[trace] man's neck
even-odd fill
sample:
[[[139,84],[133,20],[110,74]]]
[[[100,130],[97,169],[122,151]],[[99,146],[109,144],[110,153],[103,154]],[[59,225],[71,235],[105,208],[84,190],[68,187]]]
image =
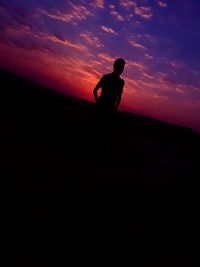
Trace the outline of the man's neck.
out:
[[[120,76],[119,74],[113,71],[112,73],[114,77],[115,76],[117,78],[121,77]]]

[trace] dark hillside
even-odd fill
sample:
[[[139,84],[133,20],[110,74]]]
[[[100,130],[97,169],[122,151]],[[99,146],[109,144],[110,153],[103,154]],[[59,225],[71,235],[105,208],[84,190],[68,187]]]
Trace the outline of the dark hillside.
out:
[[[199,186],[200,169],[199,164],[200,136],[191,129],[169,124],[136,114],[118,112],[108,127],[102,129],[96,124],[94,103],[59,94],[17,75],[1,70],[0,74],[1,136],[1,202],[3,227],[2,236],[5,257],[7,263],[17,263],[23,266],[59,266],[64,263],[66,265],[103,266],[106,262],[111,266],[191,266],[196,257],[195,244],[199,240],[198,231],[200,224],[198,212],[200,203]]]

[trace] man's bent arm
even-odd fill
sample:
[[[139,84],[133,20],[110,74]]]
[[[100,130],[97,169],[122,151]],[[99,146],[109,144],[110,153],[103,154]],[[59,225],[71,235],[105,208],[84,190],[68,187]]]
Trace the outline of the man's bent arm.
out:
[[[121,101],[122,94],[123,92],[124,82],[123,80],[123,84],[121,88],[121,91],[117,98],[115,105],[115,110],[117,110],[119,105]]]
[[[115,110],[117,110],[119,105],[121,101],[121,94],[119,97],[118,95],[115,106]]]
[[[97,92],[100,87],[98,85],[97,83],[97,85],[94,89],[93,92],[96,103],[98,100],[98,96]]]
[[[98,97],[99,98],[97,93],[98,89],[100,89],[102,86],[102,79],[104,78],[101,78],[101,79],[97,84],[93,91],[94,97],[96,102],[98,101]]]

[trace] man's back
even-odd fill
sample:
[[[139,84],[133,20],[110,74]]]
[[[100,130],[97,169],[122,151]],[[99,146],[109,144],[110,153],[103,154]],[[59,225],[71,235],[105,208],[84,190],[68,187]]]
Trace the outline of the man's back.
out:
[[[122,79],[118,76],[114,75],[114,73],[112,73],[104,75],[100,81],[100,84],[102,88],[101,94],[99,97],[98,104],[107,107],[114,108],[118,96],[121,96],[122,92],[123,92],[124,80]]]

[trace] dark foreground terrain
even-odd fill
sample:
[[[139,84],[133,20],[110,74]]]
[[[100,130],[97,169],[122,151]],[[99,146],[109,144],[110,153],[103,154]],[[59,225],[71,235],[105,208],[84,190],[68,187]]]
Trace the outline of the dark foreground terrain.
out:
[[[200,199],[199,188],[200,170],[199,163],[200,137],[190,129],[171,125],[134,114],[118,113],[108,127],[99,129],[95,123],[94,104],[81,100],[56,94],[37,84],[10,73],[0,70],[1,138],[1,216],[1,238],[3,245],[0,256],[6,260],[2,267],[15,262],[20,266],[136,266],[194,266],[199,252],[195,242],[199,243],[199,230],[200,222],[199,215]]]

